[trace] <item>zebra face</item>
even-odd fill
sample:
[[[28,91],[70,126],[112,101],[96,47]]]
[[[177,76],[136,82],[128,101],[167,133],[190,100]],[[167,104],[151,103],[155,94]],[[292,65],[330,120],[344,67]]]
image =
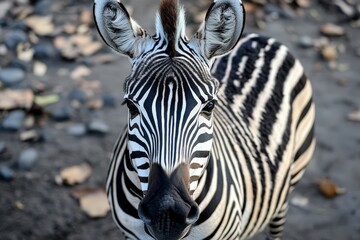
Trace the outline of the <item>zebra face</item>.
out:
[[[194,61],[160,56],[156,55],[142,62],[145,66],[139,65],[137,70],[127,81],[125,87],[125,101],[129,110],[128,119],[128,148],[134,166],[138,173],[142,190],[146,193],[148,189],[150,167],[155,163],[162,167],[169,176],[181,164],[185,164],[189,169],[189,183],[188,190],[192,193],[196,188],[198,180],[202,174],[211,150],[213,133],[213,110],[216,104],[216,94],[219,82],[211,76],[207,66]],[[157,72],[147,68],[147,60],[153,64],[150,68],[157,68]]]
[[[138,188],[142,190],[144,195],[138,206],[138,216],[144,223],[149,234],[157,239],[179,239],[185,236],[199,217],[200,211],[192,196],[196,189],[199,179],[204,171],[211,152],[213,133],[213,110],[215,106],[218,81],[211,76],[210,67],[214,57],[229,52],[239,40],[243,29],[244,9],[240,0],[216,0],[207,12],[205,20],[193,38],[189,40],[185,34],[185,18],[183,9],[179,7],[177,0],[162,0],[156,20],[156,36],[150,36],[131,18],[120,0],[95,0],[94,13],[97,27],[103,39],[111,48],[130,57],[132,66],[132,72],[125,85],[125,102],[129,109],[127,146],[131,162],[138,175],[140,182]]]

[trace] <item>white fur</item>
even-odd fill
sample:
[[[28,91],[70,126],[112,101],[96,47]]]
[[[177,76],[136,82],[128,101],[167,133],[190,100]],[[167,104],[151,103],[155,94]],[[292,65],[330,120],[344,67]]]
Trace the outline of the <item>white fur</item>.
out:
[[[239,39],[241,35],[244,23],[244,10],[242,5],[241,0],[217,0],[219,1],[214,1],[215,5],[209,10],[207,19],[202,24],[194,38],[193,41],[195,41],[199,47],[202,53],[206,58],[210,59],[213,57],[224,54],[231,50],[235,46]],[[221,6],[228,3],[231,7],[227,9],[223,10]],[[223,31],[221,32],[215,31],[222,27]]]

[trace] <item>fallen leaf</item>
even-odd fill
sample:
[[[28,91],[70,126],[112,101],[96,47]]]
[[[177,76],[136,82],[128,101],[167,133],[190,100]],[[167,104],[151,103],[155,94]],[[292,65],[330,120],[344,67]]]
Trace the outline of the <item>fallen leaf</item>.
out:
[[[33,92],[30,90],[6,90],[0,92],[0,110],[9,110],[17,108],[21,108],[30,109],[33,104],[34,96]]]
[[[60,178],[55,178],[57,183],[65,184],[70,186],[84,182],[85,180],[89,178],[92,172],[92,171],[91,167],[87,164],[83,164],[75,166],[74,166],[63,169],[60,173]]]
[[[344,194],[346,189],[338,187],[336,183],[334,181],[327,177],[323,177],[319,180],[318,185],[318,187],[320,191],[325,197],[332,198],[340,194]]]
[[[54,94],[52,95],[40,96],[36,96],[34,101],[37,105],[41,106],[45,106],[57,103],[60,99],[60,97],[58,95]]]
[[[98,218],[105,217],[110,210],[110,208],[105,191],[101,189],[97,190],[88,194],[84,194],[80,199],[80,206],[81,208],[89,217],[94,218]]]

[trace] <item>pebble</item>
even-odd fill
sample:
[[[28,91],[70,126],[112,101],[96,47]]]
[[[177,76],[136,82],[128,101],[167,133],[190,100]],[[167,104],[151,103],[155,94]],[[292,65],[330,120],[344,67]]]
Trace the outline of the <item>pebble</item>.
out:
[[[7,148],[5,142],[0,142],[0,154],[5,153]]]
[[[9,64],[8,67],[10,67],[23,70],[24,72],[32,70],[31,69],[31,62],[27,62],[17,58],[13,58]]]
[[[20,135],[20,140],[23,142],[27,142],[31,141],[33,142],[38,141],[39,137],[39,135],[37,131],[35,130],[27,130],[29,131],[22,132]]]
[[[303,36],[299,37],[298,42],[299,46],[303,48],[310,48],[314,46],[314,42],[312,38],[308,36],[304,35],[306,36]]]
[[[15,173],[11,168],[7,167],[0,167],[0,179],[4,181],[10,181],[14,179],[15,177]]]
[[[24,112],[20,110],[18,110],[10,112],[8,116],[6,116],[2,123],[3,130],[4,129],[10,131],[18,131],[23,127],[23,123],[25,119],[25,112]]]
[[[85,135],[87,130],[85,124],[79,123],[71,125],[67,128],[67,132],[69,135],[76,136],[81,136]]]
[[[53,44],[46,43],[48,44],[41,43],[43,44],[38,44],[34,46],[34,58],[43,60],[46,59],[53,59],[58,57],[59,56],[59,52],[53,45]]]
[[[87,96],[84,90],[83,90],[79,88],[76,88],[72,90],[69,95],[69,99],[72,101],[76,100],[83,104],[85,104],[87,101]]]
[[[278,17],[286,19],[291,19],[295,17],[293,15],[289,10],[285,9],[284,9],[273,4],[266,4],[265,6],[264,4],[263,10],[266,14],[274,16],[276,18]]]
[[[110,129],[108,125],[103,121],[99,119],[94,119],[96,120],[91,121],[88,126],[88,132],[91,133],[100,134],[104,134],[108,133]]]
[[[345,29],[343,27],[330,23],[324,24],[326,25],[321,26],[320,31],[323,35],[333,37],[339,37],[345,35]]]
[[[38,158],[38,153],[35,149],[31,148],[27,148],[29,149],[24,150],[21,152],[16,164],[17,168],[21,170],[31,170],[33,166]]]
[[[103,96],[103,103],[104,107],[115,107],[116,105],[116,100],[114,96],[106,95],[107,96]]]
[[[329,46],[325,46],[321,51],[321,54],[326,61],[333,61],[337,59],[337,51],[335,47],[331,45],[327,45]]]
[[[6,86],[11,86],[16,84],[20,82],[24,79],[25,75],[25,72],[22,70],[18,68],[4,68],[0,70],[0,81]]]
[[[56,107],[51,113],[53,120],[60,122],[65,121],[66,121],[70,120],[72,116],[72,112],[70,107],[68,106],[59,106],[61,107]]]
[[[16,47],[19,43],[23,43],[27,41],[28,39],[28,38],[25,32],[21,30],[13,30],[6,34],[4,41],[5,45],[10,49],[15,49]]]

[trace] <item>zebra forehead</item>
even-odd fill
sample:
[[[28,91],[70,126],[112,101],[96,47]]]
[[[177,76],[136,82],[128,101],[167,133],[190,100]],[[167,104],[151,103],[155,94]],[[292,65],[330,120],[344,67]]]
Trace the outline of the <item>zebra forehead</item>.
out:
[[[185,38],[185,20],[184,13],[183,9],[179,7],[178,0],[161,0],[159,11],[159,15],[157,23],[157,31],[159,35],[166,38],[168,43],[167,46],[167,52],[170,57],[175,57],[177,52],[176,47],[180,38]]]

